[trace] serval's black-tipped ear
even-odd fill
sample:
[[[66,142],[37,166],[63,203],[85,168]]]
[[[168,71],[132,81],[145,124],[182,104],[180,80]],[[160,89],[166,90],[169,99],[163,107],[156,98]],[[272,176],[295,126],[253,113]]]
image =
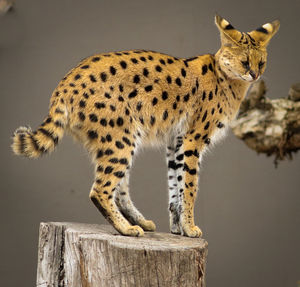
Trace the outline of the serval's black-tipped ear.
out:
[[[248,33],[258,44],[261,47],[266,47],[271,39],[276,33],[278,30],[280,26],[280,22],[277,20],[274,21],[270,23],[267,23],[256,29]]]
[[[227,45],[238,44],[238,43],[241,38],[242,34],[237,30],[226,20],[220,16],[216,14],[215,17],[215,22],[220,32],[221,36],[221,41],[222,45]]]

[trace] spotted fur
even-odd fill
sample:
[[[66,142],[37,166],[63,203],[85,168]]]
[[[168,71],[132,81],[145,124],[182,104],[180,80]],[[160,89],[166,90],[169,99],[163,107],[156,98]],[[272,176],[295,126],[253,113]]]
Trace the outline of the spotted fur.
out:
[[[224,134],[227,126],[237,113],[240,105],[251,83],[259,78],[266,66],[266,46],[279,27],[279,21],[274,21],[248,33],[242,33],[237,30],[226,20],[216,15],[215,21],[221,35],[221,49],[214,55],[208,54],[185,59],[151,51],[139,50],[99,54],[85,59],[61,80],[51,97],[49,114],[36,132],[27,127],[21,127],[14,133],[12,149],[16,154],[34,158],[52,151],[61,139],[66,129],[87,148],[92,156],[95,166],[95,178],[90,194],[90,198],[106,218],[122,235],[141,236],[145,230],[155,230],[154,222],[145,219],[135,207],[129,197],[128,179],[133,157],[139,148],[148,144],[162,144],[167,146],[167,159],[168,169],[170,224],[171,232],[193,237],[201,237],[201,231],[194,223],[193,210],[197,192],[199,164],[201,156],[206,148]]]

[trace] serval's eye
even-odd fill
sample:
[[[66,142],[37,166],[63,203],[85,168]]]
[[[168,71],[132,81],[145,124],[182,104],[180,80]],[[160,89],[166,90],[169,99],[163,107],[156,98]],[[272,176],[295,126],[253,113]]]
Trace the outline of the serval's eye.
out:
[[[265,62],[261,61],[260,61],[258,65],[260,70],[261,68],[262,70],[263,65],[264,67]]]
[[[247,60],[245,61],[241,61],[241,62],[243,66],[246,70],[250,70],[249,61]]]

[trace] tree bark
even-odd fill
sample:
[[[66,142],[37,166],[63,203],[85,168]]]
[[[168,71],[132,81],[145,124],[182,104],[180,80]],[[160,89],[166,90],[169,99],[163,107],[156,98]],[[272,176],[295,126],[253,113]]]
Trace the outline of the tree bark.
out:
[[[194,239],[166,233],[146,233],[144,237],[137,238],[121,236],[110,225],[95,225],[75,223],[50,223],[40,223],[37,277],[37,286],[46,287],[66,286],[70,287],[77,286],[89,287],[112,286],[124,287],[133,286],[158,286],[162,287],[167,286],[190,286],[205,286],[205,271],[207,251],[207,242],[202,239]]]
[[[242,103],[238,117],[231,125],[234,134],[245,142],[247,146],[259,153],[264,153],[269,156],[275,155],[275,164],[278,160],[282,160],[287,157],[291,158],[292,154],[300,149],[300,83],[293,85],[290,90],[288,98],[283,98],[271,100],[265,96],[266,90],[264,81],[259,81],[253,85],[248,95]]]

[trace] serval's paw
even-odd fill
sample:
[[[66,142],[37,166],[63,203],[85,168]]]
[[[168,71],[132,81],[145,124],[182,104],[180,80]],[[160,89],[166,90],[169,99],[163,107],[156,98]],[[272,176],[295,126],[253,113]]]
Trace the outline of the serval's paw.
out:
[[[194,225],[195,226],[184,226],[183,229],[183,234],[186,236],[190,237],[197,238],[202,236],[202,232],[200,228],[199,227]]]
[[[128,236],[132,236],[137,237],[144,236],[144,232],[142,228],[140,226],[136,225],[132,226],[131,226],[125,230],[121,232],[124,235]]]
[[[154,231],[156,230],[156,226],[154,222],[151,220],[144,220],[139,224],[143,229],[145,231]]]

